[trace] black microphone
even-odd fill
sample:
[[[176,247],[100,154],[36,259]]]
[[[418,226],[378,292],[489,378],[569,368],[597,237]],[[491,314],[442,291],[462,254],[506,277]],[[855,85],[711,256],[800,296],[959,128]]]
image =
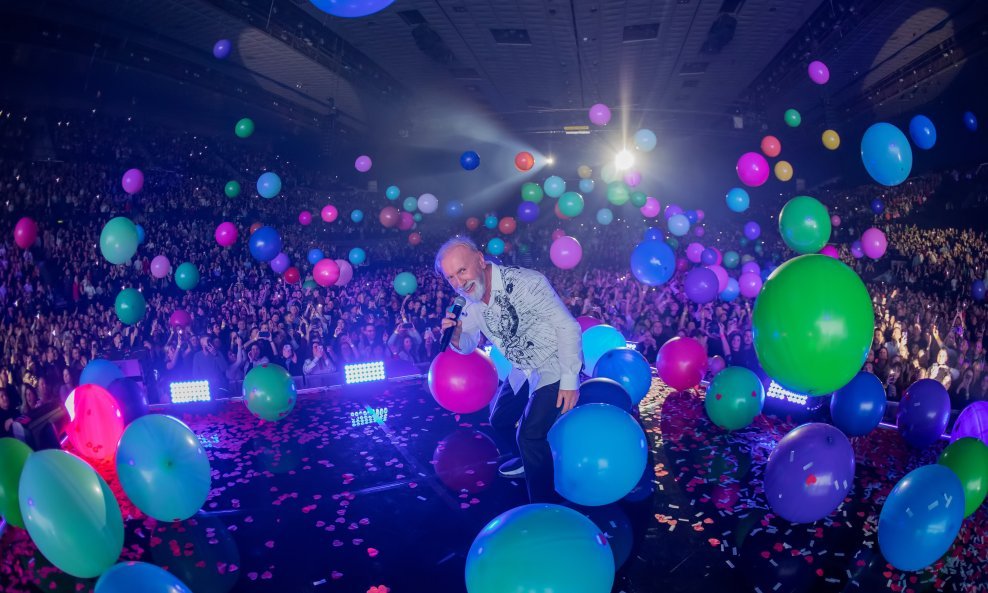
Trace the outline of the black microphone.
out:
[[[457,326],[455,324],[444,331],[440,341],[440,352],[444,352],[449,345]],[[452,310],[453,318],[454,323],[458,320],[466,303],[465,298],[461,296],[457,296],[454,302]]]

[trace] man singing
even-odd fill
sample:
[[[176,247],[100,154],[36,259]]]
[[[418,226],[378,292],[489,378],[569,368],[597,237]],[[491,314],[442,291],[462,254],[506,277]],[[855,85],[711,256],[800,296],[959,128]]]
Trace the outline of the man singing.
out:
[[[501,465],[500,472],[507,477],[526,477],[531,502],[554,502],[559,498],[554,489],[552,456],[547,439],[548,432],[559,415],[573,409],[579,399],[578,379],[582,364],[581,329],[543,274],[528,269],[496,265],[486,261],[474,242],[465,237],[454,237],[440,247],[435,260],[435,268],[467,302],[457,322],[451,312],[442,323],[443,330],[455,326],[451,344],[459,352],[468,353],[476,349],[481,333],[500,350],[512,365],[512,372],[495,397],[490,419],[502,451],[519,452],[520,456]]]

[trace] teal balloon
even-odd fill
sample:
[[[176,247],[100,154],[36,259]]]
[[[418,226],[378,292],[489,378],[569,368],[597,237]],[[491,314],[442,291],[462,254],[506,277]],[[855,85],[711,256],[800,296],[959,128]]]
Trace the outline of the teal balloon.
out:
[[[508,376],[512,369],[512,364],[506,359],[504,355],[497,347],[492,345],[490,355],[491,359],[494,363],[498,374],[498,379],[503,382]]]
[[[493,238],[488,242],[487,249],[488,253],[496,256],[500,255],[504,252],[505,248],[505,244],[503,240],[499,238]]]
[[[402,206],[405,211],[410,212],[415,212],[418,207],[418,201],[416,197],[410,196],[404,199]]]
[[[558,198],[566,191],[566,183],[561,177],[553,175],[547,178],[543,185],[544,191],[549,197]]]
[[[492,229],[497,228],[498,224],[498,220],[497,216],[493,215],[488,215],[485,217],[484,224],[485,228]]]
[[[266,199],[270,199],[276,197],[280,192],[282,188],[282,182],[280,178],[276,173],[270,172],[265,172],[259,176],[256,184],[256,188],[259,195]]]
[[[127,288],[120,291],[115,300],[115,311],[118,318],[121,322],[127,325],[134,325],[144,318],[146,311],[146,302],[142,292],[132,288]]]
[[[175,275],[175,281],[177,286],[181,289],[186,291],[194,289],[198,284],[200,280],[200,275],[198,270],[195,265],[190,262],[185,262],[176,268]]]
[[[243,395],[249,411],[259,418],[269,421],[277,421],[288,415],[294,407],[297,398],[297,394],[293,379],[286,369],[278,365],[272,364],[266,364],[253,368],[246,376],[243,383]]]
[[[607,193],[607,199],[612,205],[619,206],[626,204],[630,199],[630,192],[626,184],[621,181],[615,181],[608,184]]]
[[[897,186],[907,179],[911,171],[913,160],[912,149],[904,133],[894,125],[882,122],[871,125],[863,136],[861,142],[861,158],[866,170],[875,181],[886,186]]]
[[[139,243],[137,230],[135,224],[127,217],[115,217],[106,223],[101,232],[99,241],[101,253],[108,262],[117,265],[127,263],[135,254]]]
[[[584,194],[589,194],[594,190],[595,184],[592,179],[580,179],[578,186],[580,191]]]
[[[21,441],[10,437],[0,438],[0,516],[4,517],[9,524],[24,529],[24,524],[19,505],[18,488],[24,465],[32,452],[31,448]]]
[[[582,333],[582,341],[585,369],[592,373],[600,357],[605,353],[616,348],[623,348],[627,346],[627,342],[621,332],[609,325],[601,324],[589,328]]]
[[[552,455],[556,491],[566,499],[583,506],[599,506],[613,503],[624,497],[636,486],[646,467],[648,452],[648,443],[641,425],[626,411],[610,404],[595,403],[579,406],[561,416],[550,429],[548,439]]]
[[[644,152],[650,152],[657,146],[657,138],[654,132],[648,129],[643,129],[638,130],[634,135],[634,144],[637,149]]]
[[[360,209],[356,209],[351,212],[350,217],[353,222],[357,223],[361,222],[364,218],[364,213]]]
[[[358,247],[353,247],[350,251],[348,255],[348,259],[352,265],[360,265],[366,261],[366,253],[363,249]]]
[[[44,556],[59,569],[75,577],[88,578],[99,576],[117,561],[122,551],[124,539],[123,521],[117,500],[107,484],[85,461],[65,451],[50,449],[33,453],[29,456],[22,472],[18,492],[21,513],[27,530],[32,540]]]
[[[155,565],[143,562],[130,561],[116,564],[100,577],[95,586],[94,593],[132,593],[138,591],[142,593],[192,593],[190,589],[180,580],[169,572]]]
[[[606,537],[592,521],[574,509],[552,504],[528,504],[506,511],[489,522],[474,539],[466,558],[465,578],[467,593],[494,593],[521,592],[610,593],[614,579],[614,557]]]
[[[397,200],[400,196],[400,189],[396,186],[392,185],[387,188],[385,193],[387,198],[392,201]]]
[[[557,204],[561,213],[569,217],[574,217],[582,213],[585,205],[583,197],[578,192],[565,192],[560,198]]]
[[[746,211],[749,207],[750,201],[750,197],[747,191],[742,188],[735,187],[728,191],[726,195],[726,202],[728,207],[731,211],[740,213]]]
[[[414,274],[407,272],[401,272],[395,278],[393,284],[397,293],[402,296],[410,295],[416,291],[418,287],[417,280]]]
[[[644,207],[647,202],[648,198],[648,195],[641,191],[634,191],[630,193],[630,200],[633,205],[638,208]]]
[[[79,381],[79,385],[92,384],[98,385],[104,388],[109,388],[110,384],[119,379],[123,379],[124,375],[120,368],[112,362],[104,359],[92,359],[84,368],[80,376]]]
[[[731,366],[719,372],[710,383],[705,396],[705,407],[707,415],[714,424],[729,431],[737,430],[748,426],[762,411],[765,399],[764,387],[756,374],[745,367]]]
[[[162,521],[181,521],[193,516],[201,509],[209,494],[211,486],[210,463],[197,437],[188,426],[175,418],[161,414],[149,414],[134,420],[125,430],[120,440],[116,458],[116,468],[122,488],[132,502],[147,515]]]
[[[733,269],[737,267],[740,261],[740,255],[735,251],[731,250],[724,253],[723,258],[723,264],[725,268],[729,269]]]
[[[413,214],[413,220],[416,222],[421,222],[423,217],[421,212],[417,212]]]
[[[611,210],[607,208],[601,208],[597,213],[596,218],[598,223],[605,225],[610,224],[613,220],[613,214]]]

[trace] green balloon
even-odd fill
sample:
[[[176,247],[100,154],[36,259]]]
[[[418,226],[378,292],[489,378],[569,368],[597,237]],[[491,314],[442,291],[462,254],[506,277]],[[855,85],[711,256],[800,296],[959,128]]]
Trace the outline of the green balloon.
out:
[[[784,116],[785,122],[788,126],[793,127],[798,127],[801,123],[801,115],[797,110],[789,108],[791,109],[786,110]]]
[[[414,293],[418,287],[416,277],[411,272],[402,272],[397,275],[394,280],[394,288],[399,295],[404,296]]]
[[[194,289],[198,284],[200,280],[200,275],[198,270],[195,265],[190,262],[185,262],[177,267],[175,273],[175,281],[177,286],[181,289],[186,291]]]
[[[610,203],[616,206],[622,205],[628,202],[630,198],[628,187],[621,181],[614,181],[608,184],[607,193],[607,198]]]
[[[288,415],[294,407],[297,397],[295,385],[288,371],[282,367],[274,364],[265,364],[251,370],[246,376],[243,382],[243,394],[248,408],[256,417],[269,421],[277,421]]]
[[[65,451],[50,449],[32,453],[25,463],[18,490],[21,511],[27,531],[43,555],[58,568],[72,576],[90,578],[98,576],[116,562],[122,551],[124,539],[123,521],[117,500],[107,484],[85,461]]]
[[[403,210],[410,212],[414,212],[417,208],[417,198],[409,196],[404,199],[403,204]]]
[[[146,311],[146,301],[141,292],[132,288],[127,288],[120,291],[117,296],[115,302],[115,311],[119,320],[126,325],[134,325],[144,318]]]
[[[309,290],[318,288],[318,284],[314,280],[310,278],[303,282],[302,287],[305,290]]]
[[[230,198],[234,198],[240,195],[241,191],[241,185],[236,180],[231,180],[225,185],[224,190],[226,196]]]
[[[138,244],[138,233],[135,224],[129,219],[125,217],[115,217],[106,223],[100,234],[100,250],[105,259],[111,263],[118,265],[128,262],[136,252]]]
[[[254,132],[255,126],[253,121],[248,118],[242,118],[236,123],[235,130],[235,134],[240,138],[249,138]]]
[[[561,213],[569,217],[574,217],[580,214],[584,208],[584,199],[579,193],[570,191],[571,192],[566,192],[558,199],[558,206]]]
[[[679,241],[676,238],[672,237],[668,237],[665,242],[668,246],[674,250],[678,249],[679,245]]]
[[[19,508],[18,487],[25,462],[33,450],[20,440],[8,437],[0,439],[0,516],[4,517],[8,523],[20,528],[24,528],[24,522]]]
[[[528,182],[523,184],[521,191],[522,200],[533,202],[537,204],[543,200],[544,194],[543,190],[539,184],[532,182]]]
[[[824,395],[843,387],[860,371],[869,351],[874,332],[874,313],[871,299],[863,282],[853,270],[838,260],[824,255],[811,254],[796,257],[780,265],[767,279],[755,303],[752,320],[754,346],[759,361],[769,376],[793,391],[811,395]]]
[[[121,486],[128,497],[142,512],[161,521],[179,521],[187,519],[199,511],[209,495],[211,484],[211,470],[207,456],[196,435],[181,421],[163,414],[150,414],[134,420],[125,430],[120,440],[116,458],[116,466]]]
[[[739,263],[740,259],[739,254],[735,251],[731,250],[723,253],[723,263],[725,268],[729,269],[733,269],[737,267]]]
[[[639,191],[635,191],[630,193],[630,200],[635,207],[642,207],[646,204],[647,200],[647,195],[643,192]]]
[[[826,207],[816,199],[808,196],[797,196],[788,201],[780,212],[779,219],[779,229],[784,242],[792,249],[801,254],[817,253],[826,245],[830,238],[832,229],[831,219]]]
[[[941,454],[938,460],[939,464],[947,466],[956,473],[962,484],[965,495],[965,517],[970,516],[978,510],[988,494],[988,446],[979,439],[972,437],[963,437],[950,444]]]
[[[705,400],[705,408],[708,416],[714,424],[729,431],[747,427],[762,410],[765,398],[764,387],[756,374],[745,367],[732,366],[724,369],[713,378],[707,390]]]

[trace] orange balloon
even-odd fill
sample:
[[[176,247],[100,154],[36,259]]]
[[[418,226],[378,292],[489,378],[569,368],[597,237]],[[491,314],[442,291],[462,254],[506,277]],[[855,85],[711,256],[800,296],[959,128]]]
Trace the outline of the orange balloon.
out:
[[[515,166],[520,171],[529,171],[534,165],[534,156],[530,153],[526,151],[521,151],[515,157]]]
[[[422,240],[420,232],[413,232],[409,234],[408,239],[409,244],[416,246],[420,244]]]
[[[470,231],[476,230],[479,226],[480,222],[478,218],[474,217],[469,217],[466,221],[466,226]]]
[[[517,223],[513,217],[508,216],[503,218],[499,221],[498,228],[502,234],[511,234],[516,231]]]
[[[777,157],[781,152],[781,143],[778,138],[770,135],[764,137],[761,142],[761,149],[764,154],[769,157]]]
[[[251,225],[249,230],[250,234],[252,234],[263,226],[261,222],[255,222],[255,223]]]

